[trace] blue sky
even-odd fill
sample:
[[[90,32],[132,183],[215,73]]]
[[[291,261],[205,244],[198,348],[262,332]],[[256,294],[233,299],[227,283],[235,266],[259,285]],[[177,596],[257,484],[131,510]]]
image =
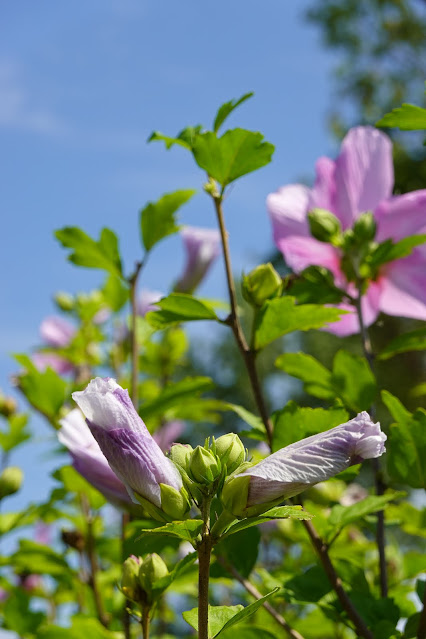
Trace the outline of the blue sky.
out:
[[[17,369],[9,353],[26,350],[37,343],[39,323],[54,310],[50,298],[56,290],[89,290],[102,281],[101,273],[74,267],[64,259],[64,253],[53,238],[53,229],[76,224],[95,236],[103,225],[118,232],[127,269],[139,258],[138,211],[146,202],[178,188],[199,188],[199,194],[182,211],[181,222],[207,227],[215,225],[211,204],[202,191],[203,176],[183,150],[165,151],[163,145],[145,143],[154,128],[172,135],[189,123],[210,125],[218,105],[251,90],[256,94],[230,120],[230,125],[260,130],[277,147],[272,165],[237,182],[225,206],[235,270],[239,272],[259,262],[273,246],[264,203],[268,193],[300,177],[312,175],[315,161],[320,154],[334,154],[335,148],[326,127],[326,112],[331,103],[331,79],[332,57],[321,49],[317,32],[302,19],[309,2],[220,0],[212,3],[129,0],[93,0],[89,3],[33,2],[3,3],[0,25],[0,207],[3,230],[0,255],[3,283],[0,310],[0,389],[10,391],[9,375]],[[46,475],[53,462],[46,460],[48,428],[37,419],[32,420],[36,442],[24,447],[12,460],[25,466],[27,480],[21,496],[10,500],[11,507],[38,497],[47,490]],[[143,286],[164,290],[182,266],[183,254],[178,236],[164,241],[146,269]],[[222,267],[218,262],[201,292],[215,297],[225,294]]]

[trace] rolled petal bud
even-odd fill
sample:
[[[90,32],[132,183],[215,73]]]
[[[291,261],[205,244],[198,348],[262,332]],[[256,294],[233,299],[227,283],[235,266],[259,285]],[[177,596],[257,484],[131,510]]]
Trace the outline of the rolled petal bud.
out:
[[[220,474],[221,469],[218,461],[214,455],[208,450],[201,446],[197,446],[191,455],[191,458],[189,464],[189,474],[195,482],[202,484],[211,484]]]
[[[126,508],[133,503],[124,484],[110,467],[106,458],[86,423],[82,412],[78,409],[74,409],[65,416],[60,422],[61,428],[58,432],[58,439],[70,452],[74,468],[91,484],[104,495],[107,500],[119,507]]]
[[[153,591],[152,587],[155,582],[169,574],[166,564],[158,554],[152,553],[147,556],[143,561],[139,571],[139,583],[143,591],[146,593],[148,601],[151,602],[153,598],[152,595]]]
[[[156,310],[159,308],[155,305],[161,298],[165,297],[163,293],[158,291],[146,289],[142,289],[137,297],[136,303],[137,313],[139,316],[144,317],[150,311]]]
[[[11,466],[4,469],[0,476],[0,500],[7,496],[9,496],[18,492],[22,484],[23,478],[23,474],[22,470],[18,467]]]
[[[187,255],[186,265],[182,275],[175,285],[175,291],[183,293],[192,293],[202,281],[214,261],[220,252],[220,235],[218,231],[214,229],[209,229],[186,226],[182,229],[181,233],[184,243]]]
[[[160,484],[165,484],[180,492],[182,485],[182,479],[175,465],[163,453],[158,445],[154,440],[132,404],[127,391],[123,389],[111,378],[94,378],[84,391],[72,393],[74,399],[86,417],[87,423],[112,469],[125,485],[131,497],[137,502],[138,495],[161,509],[161,491]]]
[[[34,364],[39,371],[44,371],[48,368],[50,368],[60,375],[69,373],[75,370],[75,366],[63,357],[60,356],[55,353],[42,351],[32,354],[32,360]]]
[[[60,316],[51,316],[45,318],[40,326],[40,334],[45,343],[54,347],[60,348],[68,346],[75,334],[76,330],[74,326]]]
[[[267,300],[280,296],[283,289],[283,280],[274,268],[271,263],[260,265],[254,269],[247,275],[243,276],[242,287],[243,297],[251,304],[260,308]]]
[[[226,466],[228,474],[233,473],[245,459],[245,448],[239,437],[233,433],[224,435],[215,440],[216,453],[220,459],[222,464]]]
[[[126,559],[123,565],[121,587],[123,592],[127,598],[138,603],[140,601],[141,591],[139,579],[139,571],[142,564],[142,558],[132,555]]]
[[[328,479],[339,473],[351,465],[359,463],[365,459],[378,457],[384,453],[386,436],[380,429],[380,423],[373,424],[367,412],[363,412],[348,422],[329,430],[301,440],[278,451],[254,466],[228,480],[223,490],[222,499],[226,507],[238,517],[250,512],[251,507],[278,501],[291,497],[307,489],[317,483]],[[241,480],[249,478],[247,494]],[[246,504],[242,502],[246,493]]]

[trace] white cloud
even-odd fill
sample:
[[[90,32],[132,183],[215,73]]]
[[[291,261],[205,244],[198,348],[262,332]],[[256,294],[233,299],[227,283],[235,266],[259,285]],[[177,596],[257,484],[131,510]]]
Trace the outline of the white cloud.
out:
[[[67,130],[65,123],[46,107],[38,105],[23,85],[20,71],[17,65],[8,60],[0,60],[0,127],[19,129],[52,136],[62,136]]]

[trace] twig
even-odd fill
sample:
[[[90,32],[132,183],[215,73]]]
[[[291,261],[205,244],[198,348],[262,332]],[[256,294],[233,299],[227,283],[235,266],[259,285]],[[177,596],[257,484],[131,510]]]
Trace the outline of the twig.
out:
[[[247,591],[250,594],[257,600],[261,599],[263,596],[251,582],[246,579],[229,563],[222,557],[218,556],[217,559],[225,568]],[[265,609],[288,634],[288,635],[294,639],[304,639],[301,634],[290,626],[281,614],[280,614],[271,606],[269,602],[266,601],[262,604]]]
[[[227,320],[234,334],[236,341],[244,359],[246,367],[250,380],[258,410],[264,424],[266,431],[269,445],[272,445],[273,426],[270,420],[264,399],[256,366],[256,352],[249,347],[240,323],[237,310],[237,304],[234,280],[232,270],[227,232],[225,227],[222,203],[222,196],[218,195],[213,197],[222,243],[226,275],[228,289],[231,308],[231,313]]]
[[[198,554],[199,572],[198,585],[199,589],[198,600],[198,639],[208,639],[208,616],[209,594],[209,577],[212,543],[212,539],[209,528],[210,520],[209,514],[210,510],[211,498],[205,497],[202,506],[203,527],[201,536],[202,538],[197,550]]]
[[[387,567],[385,549],[386,545],[385,534],[385,526],[384,511],[382,510],[377,512],[376,540],[379,557],[379,566],[381,595],[383,598],[387,597],[388,593]],[[365,325],[362,309],[362,295],[360,285],[358,288],[358,295],[355,301],[355,306],[360,327],[360,334],[364,354],[372,373],[376,377],[374,362],[374,355],[367,327]],[[382,475],[379,460],[376,458],[372,460],[375,483],[375,489],[378,496],[383,495],[386,487],[382,479]],[[375,419],[375,408],[373,404],[370,409],[371,417]]]
[[[92,590],[98,618],[102,625],[107,628],[109,621],[104,609],[102,598],[98,586],[97,578],[98,570],[98,566],[95,548],[95,543],[93,531],[93,517],[91,513],[86,495],[82,494],[81,497],[81,501],[82,511],[85,518],[87,527],[86,534],[86,543],[85,550],[90,566],[90,573],[89,584]]]

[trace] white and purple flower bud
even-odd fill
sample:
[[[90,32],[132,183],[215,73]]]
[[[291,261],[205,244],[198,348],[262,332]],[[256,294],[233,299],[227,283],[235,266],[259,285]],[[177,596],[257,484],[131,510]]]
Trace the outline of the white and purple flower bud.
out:
[[[165,456],[151,435],[132,404],[127,391],[123,389],[111,378],[94,378],[85,390],[73,393],[73,398],[86,417],[88,425],[113,471],[125,485],[131,497],[138,503],[144,500],[167,513],[168,499],[163,503],[162,494],[177,493],[181,495],[183,486],[181,476],[172,461]],[[170,516],[176,517],[176,503],[179,499],[176,494],[176,500],[172,500]],[[185,512],[190,508],[185,500]],[[166,487],[162,492],[162,485]]]
[[[182,229],[181,234],[185,246],[187,257],[184,271],[182,275],[175,285],[174,290],[183,293],[192,293],[202,281],[214,261],[220,252],[220,233],[216,230],[187,226]]]
[[[373,424],[367,412],[362,412],[350,421],[329,430],[299,441],[280,450],[243,472],[230,478],[225,484],[222,494],[222,500],[226,508],[236,516],[242,517],[254,514],[257,506],[264,506],[263,511],[270,504],[289,498],[309,488],[315,484],[328,479],[339,473],[351,465],[359,463],[366,459],[378,457],[384,453],[386,436],[380,429],[380,423]]]
[[[79,409],[74,409],[65,416],[60,422],[61,428],[58,432],[58,439],[68,450],[71,454],[73,466],[85,479],[104,495],[106,499],[118,507],[125,508],[133,503],[124,484],[116,475],[110,467],[107,460],[87,425],[83,415]]]
[[[158,291],[146,289],[142,289],[138,295],[136,300],[137,312],[138,316],[144,317],[150,311],[159,310],[155,303],[164,297],[163,293]]]

